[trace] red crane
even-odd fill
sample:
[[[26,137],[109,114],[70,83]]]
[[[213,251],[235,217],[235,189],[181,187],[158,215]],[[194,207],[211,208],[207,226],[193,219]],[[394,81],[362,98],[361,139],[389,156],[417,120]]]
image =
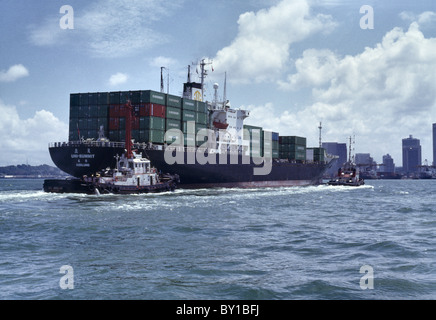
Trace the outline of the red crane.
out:
[[[125,105],[126,110],[127,108],[126,117],[126,129],[125,133],[126,147],[126,158],[131,159],[129,158],[133,158],[133,154],[132,147],[133,149],[132,136],[132,132],[131,134],[132,128],[132,118],[133,108],[129,99]]]

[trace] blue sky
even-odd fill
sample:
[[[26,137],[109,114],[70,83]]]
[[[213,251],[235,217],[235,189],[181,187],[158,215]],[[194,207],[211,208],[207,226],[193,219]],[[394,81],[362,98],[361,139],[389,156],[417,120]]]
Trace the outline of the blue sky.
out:
[[[170,93],[179,95],[187,75],[187,66],[202,58],[212,59],[214,71],[209,72],[207,98],[212,99],[212,83],[217,82],[223,87],[224,73],[227,72],[227,96],[233,106],[252,110],[247,122],[288,135],[307,136],[309,145],[318,145],[318,122],[323,121],[323,141],[346,142],[349,135],[356,135],[355,153],[369,153],[380,163],[384,154],[391,153],[397,166],[401,166],[401,139],[411,135],[422,140],[423,159],[431,160],[431,123],[436,122],[436,3],[429,0],[408,1],[310,0],[199,0],[160,1],[152,0],[80,0],[60,1],[0,0],[0,136],[0,165],[27,163],[34,165],[51,162],[47,148],[48,142],[68,140],[69,93],[149,89],[160,90],[160,66],[169,68]],[[70,5],[74,11],[74,29],[62,29],[59,22],[65,14],[59,13],[62,5]],[[370,5],[374,12],[374,29],[362,29],[360,7]]]

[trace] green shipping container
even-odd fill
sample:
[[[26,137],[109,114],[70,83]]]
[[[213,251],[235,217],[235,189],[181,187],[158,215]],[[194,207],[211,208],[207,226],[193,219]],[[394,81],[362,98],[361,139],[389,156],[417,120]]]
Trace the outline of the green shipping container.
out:
[[[98,130],[88,130],[87,132],[86,130],[86,134],[84,138],[87,139],[98,139]]]
[[[120,117],[119,120],[119,130],[125,131],[126,127],[126,118],[124,117]]]
[[[78,117],[81,118],[86,118],[90,117],[90,109],[88,105],[84,106],[79,106],[78,109]]]
[[[99,110],[98,105],[90,105],[89,108],[89,116],[92,117],[98,117],[99,115]]]
[[[199,113],[208,113],[208,108],[206,103],[201,101],[196,101],[196,112]]]
[[[244,125],[243,130],[243,139],[246,140],[254,140],[252,139],[263,141],[263,132],[262,127],[248,125]],[[248,133],[248,137],[247,135]]]
[[[79,106],[80,104],[80,94],[70,94],[70,106]]]
[[[88,106],[89,104],[89,98],[88,93],[80,93],[79,96],[79,105],[82,106]]]
[[[300,152],[294,152],[290,151],[288,152],[280,152],[279,154],[281,159],[302,160],[306,160],[306,153]]]
[[[98,128],[98,118],[88,118],[87,121],[88,121],[87,128],[89,130],[97,130]]]
[[[98,93],[98,104],[101,105],[108,105],[110,104],[109,97],[109,93],[107,92],[100,92],[102,93]]]
[[[140,142],[140,130],[132,130],[132,140],[134,140],[136,142]]]
[[[170,144],[174,143],[176,141],[177,137],[176,133],[171,135],[168,133],[166,138],[168,139],[165,139],[165,143]],[[183,132],[181,137],[180,137],[182,140],[181,144],[182,142],[183,144]]]
[[[324,162],[325,160],[325,149],[323,148],[319,148],[319,147],[317,148],[309,148],[306,150],[313,150],[313,160],[319,162]]]
[[[165,131],[163,130],[140,130],[139,133],[139,141],[148,143],[149,142],[160,144],[163,144],[164,142]]]
[[[113,142],[119,142],[120,140],[120,131],[118,130],[110,130],[109,133],[109,140]]]
[[[208,121],[208,114],[204,113],[196,113],[196,123],[204,125],[207,125]]]
[[[120,91],[120,104],[126,104],[127,102],[130,98],[130,92],[126,91],[122,91],[121,93]]]
[[[184,134],[184,145],[189,147],[196,146],[197,146],[196,139],[195,141],[195,136],[190,135],[186,134]]]
[[[147,91],[140,91],[140,102],[138,103],[153,103],[162,105],[166,105],[166,94],[150,90],[145,90]]]
[[[69,141],[78,141],[79,139],[78,131],[76,130],[70,130],[69,133]]]
[[[272,141],[272,150],[280,151],[279,150],[279,141]]]
[[[306,152],[306,147],[302,145],[290,144],[284,144],[280,145],[279,146],[279,151],[282,152]]]
[[[187,110],[183,110],[182,113],[182,121],[187,122],[187,121],[191,121],[195,122],[196,120],[196,113],[195,111]]]
[[[71,106],[70,107],[70,119],[73,118],[78,118],[79,114],[79,106],[73,106],[75,105]]]
[[[119,105],[120,103],[120,92],[110,92],[109,95],[109,104],[114,105]]]
[[[98,105],[98,93],[88,93],[88,104],[91,105]]]
[[[182,127],[182,122],[178,120],[172,119],[166,119],[166,125],[165,130],[176,129],[180,130]]]
[[[194,127],[195,133],[196,134],[202,129],[207,129],[207,126],[202,124],[194,123]],[[182,122],[182,131],[183,133],[187,133],[188,123],[189,122]]]
[[[177,96],[171,95],[167,94],[169,95],[166,95],[166,104],[164,105],[177,108],[181,108],[182,106],[182,98]]]
[[[78,126],[79,130],[83,131],[88,129],[88,118],[79,118],[78,121]]]
[[[183,98],[182,101],[182,109],[184,110],[188,110],[196,112],[196,102],[195,100],[187,99]]]
[[[104,130],[107,131],[108,129],[108,118],[104,117],[103,118],[99,118],[97,119],[98,125],[98,131],[103,125]]]
[[[109,109],[109,105],[99,105],[98,108],[98,117],[101,118],[106,117],[106,118],[108,117]]]
[[[141,102],[141,91],[130,91],[129,94],[129,100],[130,100],[132,105],[135,104],[140,104]]]
[[[279,139],[280,144],[292,144],[306,146],[306,138],[302,137],[294,136],[280,136]]]
[[[167,107],[166,110],[166,118],[171,119],[173,119],[181,121],[182,117],[182,114],[181,109],[180,109],[173,107]]]
[[[165,120],[164,118],[156,117],[140,117],[140,130],[150,130],[148,129],[157,130],[165,130]]]

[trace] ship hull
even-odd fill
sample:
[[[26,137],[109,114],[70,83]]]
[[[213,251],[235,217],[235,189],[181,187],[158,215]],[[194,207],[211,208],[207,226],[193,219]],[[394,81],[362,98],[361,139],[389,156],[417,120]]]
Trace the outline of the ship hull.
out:
[[[271,170],[267,175],[254,174],[255,168],[262,168],[263,164],[259,165],[255,164],[251,158],[249,164],[243,164],[242,156],[238,156],[238,161],[231,162],[231,158],[229,154],[226,160],[222,160],[219,155],[214,155],[215,159],[213,164],[200,164],[197,160],[193,161],[196,156],[185,151],[183,164],[176,163],[171,165],[165,160],[165,152],[161,150],[146,150],[144,154],[156,168],[170,174],[178,174],[180,178],[179,188],[200,188],[221,187],[230,188],[234,187],[247,188],[282,187],[297,186],[303,186],[319,184],[323,174],[327,167],[327,164],[309,163],[272,162],[271,166]]]
[[[183,163],[168,164],[165,158],[165,150],[143,150],[143,156],[149,159],[153,167],[162,172],[172,175],[177,174],[180,178],[179,188],[209,188],[214,187],[235,188],[256,188],[302,186],[320,184],[324,171],[328,168],[326,163],[301,163],[272,161],[271,170],[267,175],[255,175],[255,168],[261,168],[265,165],[255,164],[251,158],[249,164],[244,164],[242,156],[238,156],[236,161],[228,155],[226,160],[222,160],[219,155],[214,155],[214,163],[199,164],[194,153],[185,152]],[[114,167],[116,155],[120,155],[125,150],[120,147],[101,147],[82,145],[84,146],[59,146],[50,148],[50,153],[54,163],[63,171],[79,179],[85,175],[90,176],[109,167]]]
[[[124,146],[106,146],[102,144],[98,146],[85,144],[86,143],[69,143],[67,144],[56,144],[49,147],[49,152],[53,162],[60,169],[70,175],[77,178],[81,178],[84,176],[89,176],[109,167],[112,168],[116,166],[116,155],[121,156],[125,151]]]

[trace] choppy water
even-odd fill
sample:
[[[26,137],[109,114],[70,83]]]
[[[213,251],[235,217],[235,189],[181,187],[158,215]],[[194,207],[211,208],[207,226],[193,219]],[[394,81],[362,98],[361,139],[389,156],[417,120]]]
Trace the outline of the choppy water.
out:
[[[436,299],[436,180],[382,181],[368,181],[366,186],[359,188],[319,186],[272,189],[238,189],[184,190],[156,195],[102,196],[46,194],[42,190],[42,180],[0,180],[0,299],[224,299],[244,300],[261,299]],[[61,289],[65,274],[59,272],[63,265],[71,266],[74,278],[73,289]],[[374,273],[359,273],[362,266],[370,267]]]

